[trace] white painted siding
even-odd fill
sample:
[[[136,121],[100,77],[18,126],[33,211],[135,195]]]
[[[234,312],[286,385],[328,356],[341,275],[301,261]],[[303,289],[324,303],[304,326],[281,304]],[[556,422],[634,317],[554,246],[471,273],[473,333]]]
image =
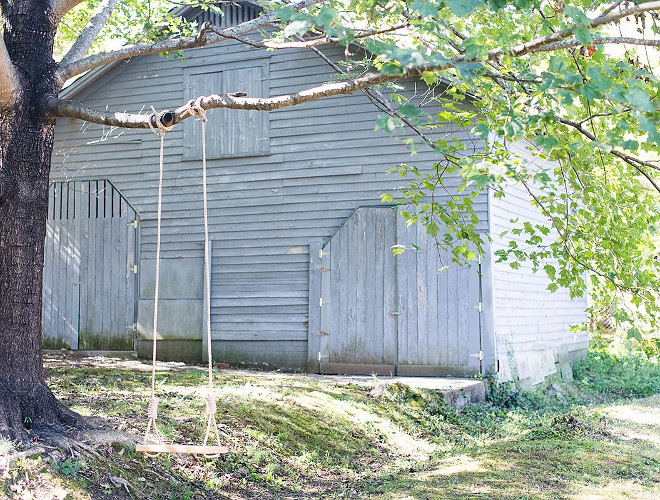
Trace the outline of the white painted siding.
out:
[[[519,269],[512,269],[507,262],[495,263],[494,251],[505,248],[509,240],[513,239],[524,246],[525,235],[515,236],[510,233],[502,239],[499,235],[504,231],[519,227],[524,220],[536,223],[547,223],[539,209],[530,203],[530,197],[523,186],[511,185],[506,187],[504,199],[495,199],[491,192],[489,201],[490,231],[494,240],[491,246],[493,275],[492,282],[494,305],[494,328],[500,380],[514,380],[519,378],[523,384],[535,384],[543,381],[544,377],[555,372],[557,359],[565,357],[574,358],[586,350],[588,339],[586,333],[575,335],[569,331],[570,326],[586,321],[587,297],[571,300],[566,289],[560,289],[552,294],[547,289],[549,280],[543,271],[533,273],[531,263],[525,261]],[[529,162],[539,163],[525,148],[525,143],[519,143],[510,147]],[[515,224],[510,221],[516,218],[521,219]]]

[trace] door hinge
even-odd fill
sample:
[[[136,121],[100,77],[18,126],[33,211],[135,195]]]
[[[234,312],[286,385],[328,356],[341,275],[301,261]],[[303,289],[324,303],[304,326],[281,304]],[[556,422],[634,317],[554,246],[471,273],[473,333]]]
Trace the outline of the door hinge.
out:
[[[138,225],[138,219],[131,221],[127,223],[127,226],[130,226],[136,229],[137,229]]]
[[[480,301],[476,307],[476,308],[479,313],[482,313],[483,311],[483,303],[481,302]]]
[[[133,272],[135,274],[139,273],[138,272],[138,265],[133,265],[135,266],[128,267],[128,271]]]
[[[324,252],[321,248],[318,253],[319,258],[323,258],[325,256],[330,255],[330,252]]]
[[[484,354],[482,350],[481,349],[478,353],[470,354],[468,355],[471,357],[478,358],[481,362],[484,358]]]
[[[397,311],[393,311],[389,313],[389,316],[392,317],[399,316],[401,313]]]
[[[323,360],[321,359],[325,359],[329,358],[329,355],[324,355],[319,351],[317,355],[317,358],[320,363]]]
[[[322,299],[324,298],[319,298],[319,307],[324,307],[322,306],[330,303],[330,302],[326,300]]]

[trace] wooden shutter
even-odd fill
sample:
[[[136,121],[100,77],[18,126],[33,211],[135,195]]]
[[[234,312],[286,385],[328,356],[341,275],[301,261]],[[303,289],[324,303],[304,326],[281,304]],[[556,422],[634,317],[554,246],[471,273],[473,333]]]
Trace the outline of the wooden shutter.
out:
[[[269,154],[269,117],[267,112],[226,109],[214,109],[206,112],[209,119],[207,127],[207,155],[208,159]],[[212,73],[201,73],[202,68],[193,68],[184,75],[186,99],[191,99],[203,95],[237,92],[245,92],[251,97],[262,97],[268,94],[267,64],[261,64],[229,69]],[[184,159],[201,159],[201,132],[199,123],[191,119],[184,121],[184,138],[183,153]]]

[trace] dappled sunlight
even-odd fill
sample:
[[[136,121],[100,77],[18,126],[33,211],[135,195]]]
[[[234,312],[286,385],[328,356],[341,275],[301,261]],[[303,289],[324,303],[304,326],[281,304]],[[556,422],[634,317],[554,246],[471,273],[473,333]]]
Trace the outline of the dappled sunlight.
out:
[[[465,455],[460,455],[442,461],[438,466],[426,471],[422,471],[416,475],[416,478],[422,480],[432,478],[438,476],[449,476],[461,473],[476,472],[486,472],[485,464],[481,461]]]
[[[649,426],[655,426],[660,427],[660,408],[651,408],[638,405],[628,405],[624,406],[616,406],[605,408],[603,412],[612,419],[623,420],[633,423]]]
[[[651,426],[647,427],[640,425],[633,427],[629,425],[625,427],[622,425],[618,425],[615,432],[617,437],[629,441],[644,441],[660,450],[660,433],[658,433],[658,429]],[[631,423],[628,420],[626,422]]]
[[[267,387],[261,384],[256,385],[248,381],[247,383],[238,385],[223,385],[215,388],[215,393],[220,402],[223,397],[227,397],[229,396],[243,398],[250,398],[254,400],[270,402],[275,402],[282,399],[283,395],[279,387]]]
[[[660,450],[660,398],[655,397],[637,401],[626,405],[617,405],[606,407],[601,411],[604,415],[613,420],[614,431],[617,436],[622,439],[633,442],[638,441],[643,441]]]
[[[342,401],[320,391],[315,391],[308,394],[299,394],[287,396],[285,400],[316,411],[331,411],[338,417],[342,417],[364,428],[371,427],[383,435],[389,448],[398,454],[405,456],[415,456],[419,459],[425,459],[438,448],[435,445],[404,432],[397,427],[393,422],[365,409],[362,405],[355,402]]]
[[[375,398],[368,385],[335,383],[334,379],[318,379],[301,375],[235,370],[218,370],[215,380],[219,423],[231,453],[217,460],[205,461],[183,456],[147,458],[134,452],[134,444],[145,430],[151,376],[147,370],[134,370],[135,359],[122,361],[87,359],[79,366],[58,361],[48,367],[52,387],[67,404],[88,415],[99,417],[107,423],[109,436],[92,440],[112,471],[83,469],[76,480],[58,472],[64,489],[75,492],[79,481],[87,481],[85,490],[126,494],[124,480],[139,492],[166,492],[172,483],[178,492],[203,490],[214,498],[283,498],[375,498],[393,500],[489,498],[501,500],[575,498],[660,498],[654,487],[660,487],[660,397],[611,405],[603,410],[583,409],[566,413],[566,408],[552,408],[553,400],[542,400],[548,406],[548,416],[531,409],[470,406],[456,412],[433,392],[391,384],[387,393]],[[196,445],[204,436],[206,373],[198,368],[169,367],[156,373],[157,393],[160,399],[159,428],[167,441]],[[169,483],[159,487],[162,478]]]
[[[655,500],[660,498],[660,486],[649,488],[642,485],[632,480],[619,480],[609,482],[603,485],[580,485],[568,498],[575,500],[600,500],[623,499],[648,500]]]

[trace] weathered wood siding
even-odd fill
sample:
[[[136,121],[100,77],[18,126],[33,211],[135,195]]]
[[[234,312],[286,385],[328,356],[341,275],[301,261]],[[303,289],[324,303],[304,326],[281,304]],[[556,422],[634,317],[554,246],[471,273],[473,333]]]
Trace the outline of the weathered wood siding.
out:
[[[267,114],[268,146],[257,155],[219,158],[209,161],[209,194],[210,228],[213,240],[212,299],[212,327],[218,357],[229,360],[305,369],[307,354],[309,241],[327,241],[358,206],[379,205],[379,195],[403,183],[401,179],[385,171],[400,162],[429,165],[438,158],[420,146],[420,153],[412,158],[406,146],[382,131],[374,132],[374,124],[379,112],[362,93],[335,97]],[[157,109],[173,109],[192,96],[184,87],[184,75],[212,65],[220,71],[251,62],[260,67],[267,61],[267,88],[252,97],[290,93],[331,80],[335,73],[313,52],[295,51],[270,52],[245,46],[229,40],[218,45],[186,52],[185,60],[150,56],[138,58],[119,66],[75,96],[93,108],[147,112],[151,104]],[[124,131],[62,119],[58,120],[53,176],[58,179],[81,175],[111,179],[132,202],[141,216],[141,267],[154,258],[158,141],[150,131]],[[166,135],[162,244],[162,254],[165,259],[199,259],[203,237],[200,162],[184,159],[184,148],[191,145],[183,132],[192,128],[180,125]],[[439,133],[466,140],[467,132],[448,126]],[[475,203],[486,228],[487,202],[485,197]],[[176,323],[167,338],[191,340],[189,331],[178,335]],[[345,57],[341,49],[326,52],[336,60]],[[450,192],[457,182],[449,178],[446,183]],[[208,114],[229,112],[214,110]],[[401,137],[412,137],[407,131]]]
[[[135,299],[136,275],[132,269],[135,264],[136,230],[130,223],[136,219],[135,212],[110,183],[104,180],[56,182],[50,186],[43,284],[43,321],[44,343],[46,347],[58,348],[110,350],[133,350],[131,327],[135,321]]]
[[[543,271],[533,273],[531,263],[525,261],[519,269],[512,269],[507,262],[498,263],[493,260],[492,292],[494,299],[494,328],[501,380],[520,379],[523,383],[534,384],[541,382],[545,376],[555,372],[557,362],[578,357],[586,351],[588,340],[585,331],[577,335],[569,331],[570,326],[582,323],[586,320],[587,297],[571,299],[567,290],[562,288],[551,294],[547,289],[549,280]],[[511,238],[524,247],[525,234],[517,236],[510,234],[503,238],[498,237],[502,232],[521,226],[524,221],[547,224],[539,208],[532,205],[529,195],[523,186],[511,185],[506,187],[506,196],[502,199],[490,198],[490,230],[494,240],[491,248],[493,252],[505,247]],[[541,169],[543,164],[526,149],[527,143],[520,142],[510,147],[528,162],[538,164]]]

